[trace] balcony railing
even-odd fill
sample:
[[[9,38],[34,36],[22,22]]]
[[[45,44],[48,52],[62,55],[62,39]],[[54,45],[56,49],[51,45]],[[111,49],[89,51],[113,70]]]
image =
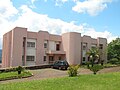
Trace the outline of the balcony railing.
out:
[[[48,50],[47,49],[46,54],[66,54],[65,51],[56,51]]]

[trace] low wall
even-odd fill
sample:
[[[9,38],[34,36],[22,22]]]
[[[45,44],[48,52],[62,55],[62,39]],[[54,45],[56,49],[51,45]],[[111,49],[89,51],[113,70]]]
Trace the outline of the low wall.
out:
[[[47,68],[51,68],[51,65],[41,65],[37,66],[22,66],[26,69],[29,70],[42,69]],[[16,67],[12,67],[10,68],[0,68],[0,72],[7,72],[12,71],[16,71]]]

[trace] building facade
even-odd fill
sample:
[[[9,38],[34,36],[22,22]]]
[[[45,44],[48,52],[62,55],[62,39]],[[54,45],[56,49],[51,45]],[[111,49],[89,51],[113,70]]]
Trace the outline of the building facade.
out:
[[[2,62],[2,67],[12,67],[20,65],[22,66],[41,65],[50,64],[57,60],[67,60],[69,64],[77,64],[86,63],[84,62],[88,61],[88,57],[86,54],[87,51],[93,47],[98,47],[100,48],[102,53],[101,58],[101,59],[106,61],[107,59],[106,46],[107,48],[107,40],[104,38],[100,38],[94,39],[89,36],[84,36],[82,37],[80,33],[72,32],[65,33],[61,35],[56,35],[50,34],[46,31],[33,32],[27,31],[27,28],[15,27],[14,29],[3,35],[3,43]]]

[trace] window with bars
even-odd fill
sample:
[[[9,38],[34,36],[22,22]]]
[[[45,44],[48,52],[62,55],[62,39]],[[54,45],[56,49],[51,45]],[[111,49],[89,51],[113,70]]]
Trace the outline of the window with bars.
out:
[[[59,51],[60,49],[60,44],[56,44],[56,51]]]
[[[47,43],[44,43],[44,48],[47,48]]]
[[[26,61],[34,61],[35,60],[35,56],[27,56]]]
[[[35,47],[35,42],[27,42],[27,47]]]
[[[99,49],[103,49],[103,44],[99,44]]]
[[[87,58],[83,57],[83,61],[85,61],[85,59]]]
[[[45,55],[43,60],[46,61],[46,57]]]

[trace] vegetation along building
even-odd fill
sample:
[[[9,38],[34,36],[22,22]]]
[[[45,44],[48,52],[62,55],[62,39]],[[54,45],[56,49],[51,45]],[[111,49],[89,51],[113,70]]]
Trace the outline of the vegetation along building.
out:
[[[82,37],[80,33],[75,32],[71,32],[65,33],[61,35],[55,35],[51,34],[46,31],[33,32],[27,31],[27,28],[15,27],[14,29],[4,34],[3,39],[3,43],[2,62],[2,67],[11,67],[20,65],[22,66],[41,65],[46,64],[50,64],[54,62],[56,60],[67,60],[69,64],[77,64],[86,63],[84,62],[88,61],[88,55],[86,55],[86,52],[92,47],[99,47],[99,48],[102,52],[101,59],[103,60],[107,60],[107,55],[105,51],[107,46],[107,40],[104,38],[100,38],[94,39],[89,36],[84,36]]]

